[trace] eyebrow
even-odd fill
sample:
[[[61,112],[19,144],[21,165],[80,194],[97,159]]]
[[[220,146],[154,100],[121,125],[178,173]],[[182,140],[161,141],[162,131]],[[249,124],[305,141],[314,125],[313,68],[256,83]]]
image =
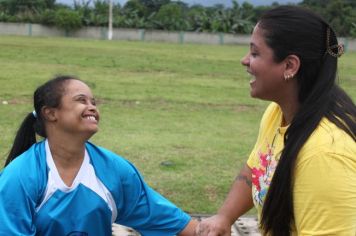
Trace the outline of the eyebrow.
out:
[[[78,95],[74,95],[73,98],[74,99],[83,97],[91,99],[95,99],[94,100],[96,99],[92,96],[88,96],[85,94],[76,94]]]
[[[87,97],[87,95],[83,94],[77,94],[73,96],[73,98],[80,97]]]

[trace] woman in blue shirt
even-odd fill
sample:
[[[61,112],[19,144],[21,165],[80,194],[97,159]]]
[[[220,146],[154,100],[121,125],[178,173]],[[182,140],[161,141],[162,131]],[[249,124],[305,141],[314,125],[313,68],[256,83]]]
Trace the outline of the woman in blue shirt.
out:
[[[28,114],[17,133],[13,146],[6,161],[4,170],[0,174],[0,235],[105,235],[111,235],[111,227],[113,222],[131,227],[138,231],[143,235],[161,236],[174,235],[193,235],[196,223],[184,212],[151,188],[145,183],[140,174],[131,163],[112,152],[87,141],[97,132],[100,115],[90,88],[83,81],[71,76],[59,76],[38,87],[34,94],[34,111]],[[36,133],[45,139],[36,143]]]

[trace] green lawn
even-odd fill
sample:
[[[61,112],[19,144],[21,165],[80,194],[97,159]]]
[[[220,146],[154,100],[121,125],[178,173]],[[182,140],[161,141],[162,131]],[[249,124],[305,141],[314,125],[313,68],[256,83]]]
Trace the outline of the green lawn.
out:
[[[261,115],[268,103],[250,98],[249,93],[249,78],[244,69],[240,64],[240,59],[249,49],[245,46],[187,45],[139,42],[104,41],[63,38],[39,38],[0,36],[0,128],[1,132],[0,145],[0,163],[2,167],[16,131],[25,114],[32,111],[32,94],[37,86],[57,74],[68,74],[77,75],[91,86],[99,102],[101,117],[100,131],[92,138],[93,142],[112,150],[134,163],[151,186],[170,199],[189,213],[214,213],[223,201],[237,172],[245,161],[255,141]],[[340,84],[356,99],[356,53],[347,53],[340,60]]]

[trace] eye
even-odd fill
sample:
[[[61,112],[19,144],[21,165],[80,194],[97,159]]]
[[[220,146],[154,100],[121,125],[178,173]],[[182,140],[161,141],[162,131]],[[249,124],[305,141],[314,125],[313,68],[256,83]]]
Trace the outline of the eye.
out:
[[[75,101],[82,103],[86,103],[86,98],[83,96],[79,96],[75,98]]]
[[[96,106],[96,101],[94,98],[92,99],[91,100],[92,105]]]
[[[256,52],[250,52],[251,56],[254,57],[258,56],[258,53]]]
[[[80,97],[78,100],[82,103],[86,103],[86,98],[84,97]]]

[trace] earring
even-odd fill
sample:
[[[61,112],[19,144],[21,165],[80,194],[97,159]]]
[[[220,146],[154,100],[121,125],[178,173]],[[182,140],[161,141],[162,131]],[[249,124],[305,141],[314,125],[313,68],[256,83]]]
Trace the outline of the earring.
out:
[[[284,75],[284,80],[287,81],[288,81],[294,77],[294,75],[292,74],[288,74]]]

